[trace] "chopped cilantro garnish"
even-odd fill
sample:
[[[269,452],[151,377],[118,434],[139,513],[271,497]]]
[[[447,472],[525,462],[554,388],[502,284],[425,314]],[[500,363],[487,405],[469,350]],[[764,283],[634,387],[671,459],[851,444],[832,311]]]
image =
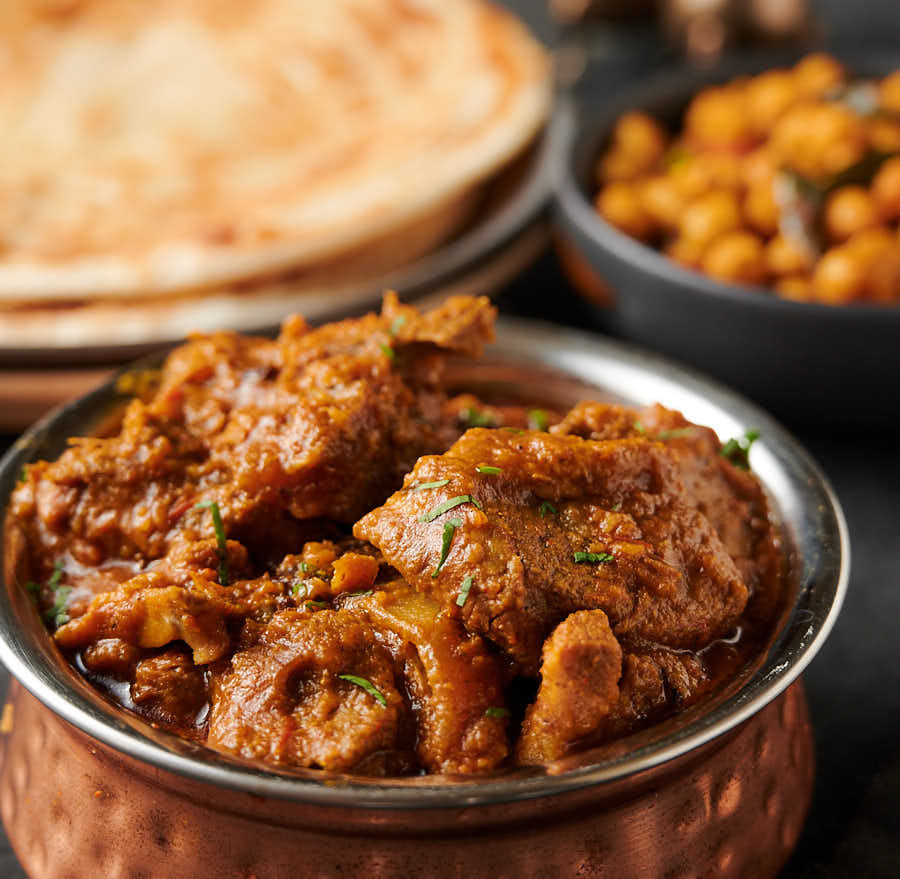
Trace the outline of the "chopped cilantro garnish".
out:
[[[558,512],[556,507],[548,501],[543,501],[540,507],[540,515],[543,519],[548,513],[554,515]]]
[[[67,611],[67,604],[69,596],[72,591],[72,587],[68,586],[62,586],[55,589],[54,594],[54,604],[44,614],[44,619],[58,627],[69,621],[69,617]]]
[[[472,576],[467,576],[463,581],[458,595],[456,601],[457,606],[461,607],[465,605],[470,592],[473,581]]]
[[[467,407],[460,412],[460,418],[468,428],[483,427],[494,427],[496,423],[494,418],[491,414],[477,410],[473,407]]]
[[[472,503],[479,509],[483,509],[482,504],[469,494],[465,494],[447,500],[432,509],[419,517],[419,521],[424,522],[431,522],[439,516],[452,509],[465,503]]]
[[[217,552],[219,560],[218,574],[220,585],[227,586],[230,578],[229,571],[227,549],[225,532],[220,510],[216,501],[207,500],[196,503],[194,509],[209,509],[211,516],[217,544]]]
[[[614,504],[610,509],[611,509],[611,511],[617,512],[621,510],[622,506],[622,502],[620,501]]]
[[[61,560],[57,560],[54,565],[54,569],[46,584],[51,591],[56,591],[59,587],[62,578],[63,570],[63,563]]]
[[[501,473],[502,469],[499,467],[488,465],[478,465],[476,469],[478,473],[492,475],[496,475]]]
[[[693,431],[693,427],[682,427],[661,431],[656,435],[656,439],[661,440],[665,440],[678,438],[690,435]]]
[[[349,674],[338,675],[338,678],[352,683],[366,691],[371,696],[385,708],[387,705],[387,701],[383,694],[368,680],[365,678]]]
[[[438,563],[431,575],[432,578],[436,578],[448,555],[454,534],[456,529],[462,526],[462,521],[458,519],[452,518],[445,521],[442,537],[442,545],[440,558]]]
[[[519,428],[509,426],[505,426],[500,429],[509,433],[520,435],[525,433],[525,431]]]
[[[23,466],[23,467],[18,476],[18,482],[23,483],[27,481],[27,467]]]
[[[531,430],[546,431],[549,423],[549,420],[546,411],[539,409],[533,409],[528,412],[528,425]]]
[[[308,600],[304,603],[307,608],[312,608],[323,609],[328,607],[328,602],[324,601]]]
[[[442,487],[450,483],[450,478],[418,484],[411,489],[414,491],[418,491]]]
[[[639,421],[634,421],[633,426],[634,430],[641,434],[646,435],[647,431],[646,427]]]
[[[485,716],[493,718],[504,718],[510,716],[509,710],[503,707],[491,706],[486,709]]]
[[[392,322],[389,329],[390,335],[395,337],[407,322],[407,318],[406,315],[397,315]]]
[[[749,470],[749,451],[754,442],[760,437],[760,432],[754,429],[748,429],[742,437],[729,439],[720,450],[720,455],[726,458],[736,467],[740,469]]]
[[[352,593],[348,593],[347,596],[349,598],[361,597],[368,596],[373,594],[373,590],[366,590],[364,591],[360,591]]]
[[[24,587],[35,599],[39,597],[41,589],[40,585],[34,581],[30,581],[25,583]]]
[[[608,563],[614,561],[614,556],[608,553],[604,552],[597,553],[593,552],[574,552],[574,561],[577,563]]]
[[[389,345],[383,343],[379,343],[379,347],[382,352],[388,359],[392,361],[396,359],[396,353],[393,347]]]
[[[302,581],[297,581],[291,587],[291,591],[294,596],[298,598],[304,598],[308,595],[309,589],[308,585]]]
[[[300,561],[299,567],[301,572],[306,573],[310,571],[311,567],[310,563],[304,561]]]

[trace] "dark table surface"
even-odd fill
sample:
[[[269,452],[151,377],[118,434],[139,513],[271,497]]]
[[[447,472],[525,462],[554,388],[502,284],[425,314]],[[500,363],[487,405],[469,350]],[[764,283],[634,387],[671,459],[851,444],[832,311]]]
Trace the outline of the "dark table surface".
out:
[[[817,745],[818,768],[812,809],[796,851],[783,872],[784,879],[815,877],[900,877],[900,658],[900,464],[896,432],[874,425],[850,434],[837,434],[826,427],[792,423],[788,425],[811,451],[830,478],[847,515],[852,543],[852,573],[847,601],[831,637],[805,674]],[[594,315],[571,291],[548,255],[500,297],[502,311],[576,325],[597,327]],[[821,0],[814,4],[824,23],[823,32],[860,41],[866,34],[878,34],[879,43],[900,46],[900,16],[896,1],[845,3]],[[610,38],[605,49],[620,72],[613,79],[626,79],[659,50],[652,35],[630,32],[620,40]],[[0,879],[26,879],[4,837],[0,836]],[[537,28],[547,34],[537,0],[520,0],[518,5]],[[5,689],[8,677],[0,668],[0,689]],[[0,452],[14,439],[0,436]]]

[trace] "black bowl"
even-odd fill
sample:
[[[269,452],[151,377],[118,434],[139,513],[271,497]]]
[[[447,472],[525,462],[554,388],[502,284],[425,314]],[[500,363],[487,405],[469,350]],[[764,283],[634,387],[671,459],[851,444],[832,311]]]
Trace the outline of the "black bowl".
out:
[[[786,421],[852,425],[866,421],[884,424],[900,416],[900,306],[850,305],[836,307],[783,300],[767,289],[721,283],[678,265],[658,251],[619,232],[597,214],[591,204],[593,167],[618,117],[630,109],[639,108],[675,124],[692,96],[702,87],[797,61],[799,56],[756,55],[737,58],[707,70],[680,69],[661,73],[609,99],[583,89],[559,105],[552,127],[556,180],[554,211],[558,235],[614,290],[614,302],[605,312],[607,327],[706,371],[777,411]],[[880,76],[900,67],[900,54],[865,56],[835,53],[855,75]]]

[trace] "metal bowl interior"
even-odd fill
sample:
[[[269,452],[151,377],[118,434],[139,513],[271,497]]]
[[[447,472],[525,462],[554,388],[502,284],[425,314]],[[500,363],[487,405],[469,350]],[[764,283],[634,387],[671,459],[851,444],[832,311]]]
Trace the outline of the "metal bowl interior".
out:
[[[763,435],[752,450],[752,466],[765,486],[783,534],[791,568],[789,598],[765,654],[716,697],[642,733],[539,771],[522,770],[473,779],[426,776],[406,779],[370,779],[312,771],[283,772],[236,760],[154,729],[104,699],[66,664],[47,634],[26,593],[16,582],[13,548],[4,540],[0,568],[4,577],[0,594],[0,658],[20,682],[55,713],[95,738],[143,762],[201,781],[258,795],[333,806],[384,808],[458,807],[502,803],[562,793],[626,777],[692,751],[740,724],[785,690],[811,660],[832,628],[846,589],[849,567],[849,540],[840,506],[821,471],[794,439],[767,414],[726,389],[668,361],[626,345],[547,325],[502,319],[497,341],[478,364],[451,364],[448,381],[495,399],[527,399],[564,407],[586,397],[642,405],[660,401],[727,437],[755,427]],[[58,455],[69,437],[92,432],[123,403],[113,381],[45,418],[17,442],[0,464],[0,510],[5,510],[24,463]]]
[[[722,283],[675,263],[659,251],[618,231],[598,215],[592,205],[593,167],[618,118],[628,110],[643,109],[675,127],[691,97],[703,87],[796,62],[798,53],[766,53],[737,57],[712,68],[665,70],[609,98],[598,88],[600,71],[589,68],[574,95],[560,102],[550,130],[554,145],[555,217],[561,237],[614,289],[614,303],[604,314],[617,331],[718,376],[790,417],[816,419],[833,399],[846,397],[849,404],[836,414],[831,406],[827,418],[854,421],[874,415],[880,422],[892,408],[872,386],[876,379],[898,374],[896,337],[900,331],[900,305],[850,304],[837,307],[782,299],[768,289]],[[861,76],[880,76],[900,67],[900,54],[836,53],[852,72]]]
[[[358,314],[377,306],[385,289],[395,289],[404,300],[419,300],[440,289],[447,288],[496,258],[542,214],[551,195],[550,141],[545,130],[520,154],[483,185],[484,190],[473,216],[446,242],[410,263],[381,276],[367,279],[340,291],[309,292],[297,295],[293,308],[301,311],[311,323],[318,324]],[[51,348],[0,348],[0,364],[17,366],[56,363],[122,363],[174,344],[176,339],[154,338],[145,343],[117,344],[112,333],[108,344],[100,346],[63,346]],[[234,327],[246,332],[275,333],[277,320],[271,325]]]

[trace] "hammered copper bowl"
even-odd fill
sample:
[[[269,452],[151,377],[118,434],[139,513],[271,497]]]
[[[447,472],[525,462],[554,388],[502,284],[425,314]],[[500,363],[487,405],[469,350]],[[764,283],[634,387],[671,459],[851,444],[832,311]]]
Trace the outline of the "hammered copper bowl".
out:
[[[677,264],[661,252],[622,233],[599,216],[593,206],[595,164],[618,118],[631,109],[645,110],[677,131],[684,109],[699,89],[798,61],[799,54],[769,53],[733,58],[712,67],[663,71],[612,95],[603,87],[603,65],[589,65],[575,94],[559,103],[551,128],[554,178],[554,222],[562,263],[574,284],[600,307],[597,314],[609,329],[706,372],[750,395],[790,423],[810,422],[851,427],[862,424],[894,422],[900,416],[895,402],[900,393],[900,305],[851,304],[836,306],[779,299],[770,289],[723,283]],[[865,53],[859,51],[834,53],[857,76],[881,77],[900,66],[900,53]]]
[[[762,432],[751,462],[768,490],[790,560],[790,595],[766,652],[715,698],[643,733],[536,772],[522,770],[479,779],[424,777],[385,780],[273,769],[242,763],[152,728],[106,701],[64,663],[15,577],[15,547],[4,546],[4,587],[0,595],[0,655],[18,681],[7,709],[0,786],[0,809],[12,844],[32,879],[151,877],[155,879],[291,879],[298,876],[347,877],[615,877],[774,876],[794,846],[809,804],[814,772],[811,730],[799,676],[832,628],[847,584],[849,549],[842,513],[829,485],[805,451],[770,417],[725,389],[654,356],[620,344],[549,326],[502,321],[496,343],[483,362],[452,367],[452,382],[498,400],[528,399],[564,406],[587,396],[641,405],[659,400],[729,437],[753,426]],[[4,507],[25,461],[58,455],[68,436],[90,432],[120,403],[114,381],[41,422],[10,451],[0,467],[0,508]]]

